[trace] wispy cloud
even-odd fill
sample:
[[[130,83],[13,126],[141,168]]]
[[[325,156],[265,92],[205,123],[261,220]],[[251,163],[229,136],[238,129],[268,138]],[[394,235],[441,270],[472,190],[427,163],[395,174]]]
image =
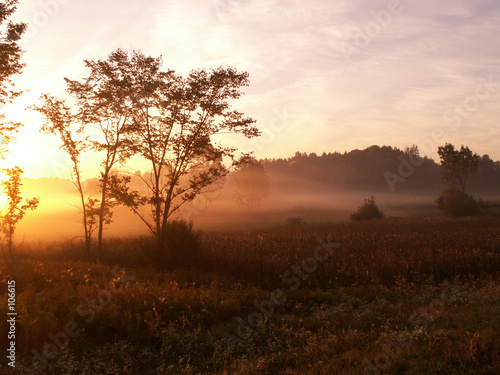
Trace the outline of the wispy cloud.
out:
[[[396,12],[391,13],[389,1],[371,0],[337,1],[260,0],[166,1],[133,2],[88,0],[67,2],[26,44],[26,70],[18,83],[34,92],[64,89],[63,77],[82,75],[83,59],[104,57],[115,48],[140,49],[151,55],[162,55],[166,66],[183,73],[198,67],[233,66],[250,72],[251,84],[238,106],[265,126],[272,118],[274,109],[294,108],[298,128],[283,129],[270,144],[258,151],[257,156],[290,155],[297,150],[322,152],[366,147],[372,144],[388,144],[403,147],[428,137],[434,128],[445,128],[448,142],[467,143],[474,151],[500,159],[497,140],[500,136],[499,117],[500,84],[497,93],[482,101],[477,109],[464,118],[459,129],[448,129],[444,114],[473,93],[480,78],[491,75],[500,83],[500,51],[496,47],[500,33],[500,4],[495,0],[441,2],[401,0]],[[19,13],[29,22],[41,9],[39,4],[20,5]],[[346,58],[344,48],[346,44],[357,48],[349,62]],[[369,38],[363,47],[355,45],[361,31]]]

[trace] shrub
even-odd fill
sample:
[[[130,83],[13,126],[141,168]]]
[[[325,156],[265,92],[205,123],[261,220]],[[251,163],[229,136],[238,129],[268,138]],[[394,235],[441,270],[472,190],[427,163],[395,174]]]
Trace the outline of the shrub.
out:
[[[436,203],[441,210],[446,214],[456,216],[466,216],[475,215],[479,214],[483,206],[483,202],[475,200],[472,196],[454,188],[449,188],[444,190],[440,196],[436,199]]]
[[[157,257],[158,265],[162,268],[171,268],[177,266],[182,266],[191,264],[199,253],[201,246],[201,231],[193,229],[193,222],[181,219],[168,222],[166,227],[160,235],[160,239],[158,248]]]
[[[382,218],[385,216],[379,209],[376,205],[374,201],[374,197],[369,198],[371,199],[366,199],[363,205],[358,208],[355,212],[351,214],[351,219],[356,221],[373,219]]]
[[[287,224],[291,226],[296,227],[302,226],[305,224],[304,219],[298,216],[292,216],[294,217],[289,217],[287,220]]]

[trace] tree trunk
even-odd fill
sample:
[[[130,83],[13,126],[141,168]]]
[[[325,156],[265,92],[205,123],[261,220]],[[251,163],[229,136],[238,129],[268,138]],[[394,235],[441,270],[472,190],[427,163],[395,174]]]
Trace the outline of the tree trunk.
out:
[[[83,220],[85,240],[85,248],[87,260],[91,261],[90,260],[90,250],[91,240],[90,235],[87,224],[87,213],[85,203],[85,199],[83,189],[81,183],[80,175],[79,171],[76,166],[75,168],[75,172],[77,183],[77,188],[80,194],[81,204],[82,204],[83,216]]]
[[[97,249],[98,257],[100,260],[102,253],[102,244],[103,232],[104,218],[106,199],[106,194],[108,174],[106,173],[103,177],[102,190],[101,197],[101,201],[99,213],[99,217],[98,238]]]
[[[13,229],[12,224],[9,224],[8,244],[8,249],[9,255],[12,259],[12,243]]]

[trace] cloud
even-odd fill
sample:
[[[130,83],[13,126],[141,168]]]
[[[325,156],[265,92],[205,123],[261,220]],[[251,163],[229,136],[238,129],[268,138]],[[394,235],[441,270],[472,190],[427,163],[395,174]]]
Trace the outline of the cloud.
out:
[[[500,51],[496,47],[500,33],[500,4],[494,0],[441,2],[401,0],[397,12],[391,12],[391,1],[373,0],[334,1],[262,0],[164,1],[134,2],[89,0],[84,2],[68,2],[25,45],[27,66],[18,84],[33,91],[61,92],[64,88],[63,76],[84,76],[83,59],[105,58],[114,48],[137,49],[154,56],[162,55],[166,67],[185,74],[198,67],[234,66],[250,73],[251,85],[237,107],[260,121],[256,125],[267,128],[277,112],[292,107],[296,126],[283,129],[256,154],[262,157],[292,154],[297,150],[322,152],[366,147],[372,144],[388,144],[403,147],[427,138],[434,129],[448,127],[443,115],[473,93],[481,77],[493,76],[495,81],[500,81]],[[460,129],[446,132],[452,142],[461,139],[479,153],[489,152],[494,159],[500,159],[500,154],[494,140],[500,136],[498,99],[500,95],[500,87],[462,122]],[[41,10],[40,3],[23,3],[18,10],[30,21]],[[354,46],[357,50],[347,61],[344,46]]]

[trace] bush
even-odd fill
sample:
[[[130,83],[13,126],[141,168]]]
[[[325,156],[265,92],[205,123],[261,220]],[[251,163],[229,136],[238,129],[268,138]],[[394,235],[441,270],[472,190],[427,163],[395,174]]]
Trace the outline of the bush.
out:
[[[182,219],[169,221],[166,227],[160,235],[158,246],[157,258],[158,264],[161,268],[172,268],[178,266],[184,266],[192,264],[195,260],[201,249],[201,231],[193,229],[193,223]]]
[[[298,216],[295,216],[287,218],[287,223],[289,226],[298,227],[305,225],[304,219]]]
[[[476,215],[480,213],[482,209],[484,204],[480,201],[475,200],[473,197],[465,193],[454,188],[449,188],[444,190],[440,196],[436,199],[436,203],[441,210],[446,214],[456,216],[467,216]]]
[[[356,221],[373,219],[382,218],[385,216],[384,215],[375,204],[373,196],[369,199],[365,199],[364,204],[360,207],[353,213],[351,215],[351,219]]]

